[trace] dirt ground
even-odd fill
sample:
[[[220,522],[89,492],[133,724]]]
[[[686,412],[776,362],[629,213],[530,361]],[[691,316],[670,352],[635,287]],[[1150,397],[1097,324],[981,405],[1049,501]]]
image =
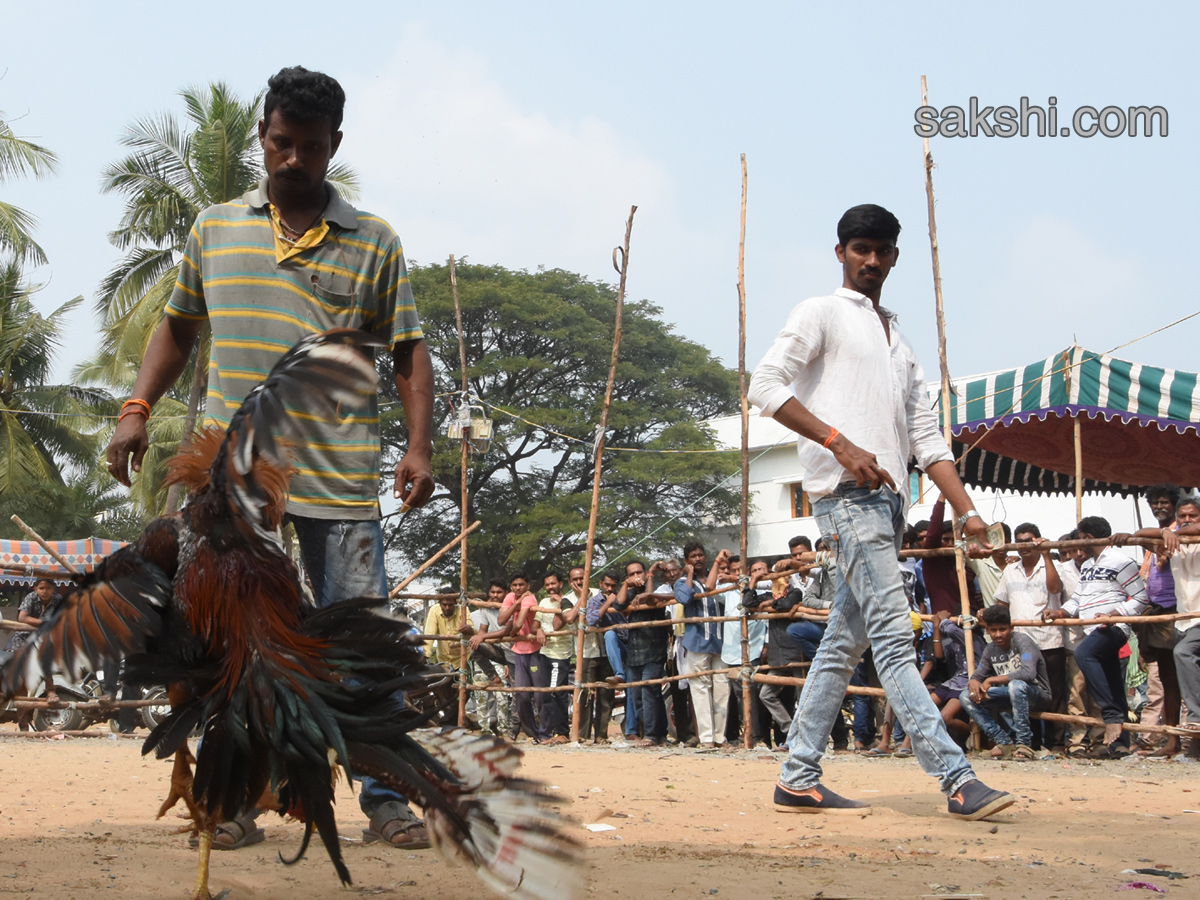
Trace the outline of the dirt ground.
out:
[[[1109,896],[1128,882],[1151,883],[1169,896],[1200,898],[1200,762],[977,762],[983,780],[1018,794],[1020,803],[988,822],[965,823],[950,819],[935,785],[912,760],[829,757],[825,781],[846,795],[876,804],[870,817],[822,817],[776,814],[770,802],[780,757],[765,751],[709,752],[527,747],[526,771],[555,788],[585,849],[589,896],[708,898],[1024,898],[1079,900]],[[140,757],[138,741],[113,738],[17,739],[8,725],[0,734],[6,776],[0,798],[0,894],[29,893],[41,898],[87,898],[112,893],[127,898],[187,898],[193,881],[195,860],[173,818],[152,818],[165,791],[169,764]],[[343,889],[318,845],[297,867],[283,867],[276,855],[293,853],[303,826],[264,819],[268,840],[237,852],[214,854],[212,889],[231,888],[230,900],[295,900],[357,893],[448,900],[481,900],[489,894],[464,868],[451,867],[432,851],[406,852],[361,844],[362,815],[345,787],[338,820],[355,886]],[[1124,874],[1122,870],[1157,867],[1163,875]],[[1150,888],[1132,888],[1126,896],[1158,896]],[[615,830],[589,833],[584,823],[614,826]]]

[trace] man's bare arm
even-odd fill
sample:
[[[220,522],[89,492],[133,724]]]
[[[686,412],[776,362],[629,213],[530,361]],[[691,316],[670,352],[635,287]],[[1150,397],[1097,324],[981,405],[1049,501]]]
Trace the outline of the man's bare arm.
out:
[[[432,366],[427,344],[421,339],[396,343],[392,349],[395,383],[405,412],[408,434],[408,448],[395,468],[394,497],[408,507],[422,507],[429,499],[435,487],[431,465],[432,449],[432,419],[434,383]]]
[[[133,387],[132,397],[144,400],[152,407],[178,379],[184,368],[204,322],[168,316],[161,322],[151,339]],[[146,420],[142,415],[130,414],[119,422],[106,450],[106,457],[109,471],[121,484],[130,485],[130,470],[140,472],[143,458],[148,447]]]

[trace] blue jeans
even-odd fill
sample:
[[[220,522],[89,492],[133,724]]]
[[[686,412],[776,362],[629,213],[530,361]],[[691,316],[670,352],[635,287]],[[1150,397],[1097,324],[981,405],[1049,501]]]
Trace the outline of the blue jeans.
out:
[[[801,649],[806,660],[810,661],[815,658],[817,651],[826,631],[826,623],[821,623],[809,620],[799,620],[789,624],[786,629],[787,634]]]
[[[318,607],[324,608],[338,602],[359,597],[386,597],[388,593],[381,522],[377,520],[327,520],[291,515],[290,520],[295,527],[301,556]],[[384,803],[397,802],[407,809],[407,799],[370,776],[359,780],[361,787],[359,802],[362,810],[370,819]],[[397,709],[403,706],[403,693],[395,696]]]
[[[632,692],[635,705],[639,707],[645,738],[660,742],[665,741],[667,734],[667,715],[661,685],[649,685],[644,687],[626,688],[627,694]],[[631,665],[627,669],[630,681],[638,681],[662,678],[665,674],[665,661],[652,661],[639,666]]]
[[[826,632],[808,676],[788,737],[789,755],[782,768],[780,784],[795,791],[814,787],[823,775],[820,763],[854,668],[869,645],[881,683],[905,731],[912,737],[915,755],[925,771],[939,779],[941,790],[949,795],[976,777],[960,748],[952,741],[913,661],[911,618],[897,557],[905,524],[900,496],[885,488],[875,490],[845,486],[815,502],[816,521],[822,535],[837,557],[836,592]]]
[[[1021,680],[1013,680],[1004,685],[994,685],[988,689],[986,700],[979,704],[970,699],[969,690],[964,690],[959,699],[970,717],[994,743],[1000,745],[1021,744],[1027,746],[1032,746],[1033,734],[1029,712],[1048,706],[1048,699],[1035,684]],[[997,714],[1003,722],[996,720]]]
[[[1084,676],[1088,691],[1100,710],[1102,718],[1106,724],[1128,722],[1128,704],[1125,687],[1125,665],[1118,655],[1128,639],[1124,631],[1116,626],[1095,628],[1075,649],[1075,662]],[[1123,731],[1117,743],[1128,748],[1131,740],[1128,732]]]
[[[616,631],[609,631],[604,633],[604,642],[609,662],[616,676],[623,681],[636,680],[627,677],[626,664],[626,642],[621,640]],[[638,703],[634,691],[627,689],[625,693],[625,705],[624,732],[626,736],[636,738],[638,734],[639,718]]]

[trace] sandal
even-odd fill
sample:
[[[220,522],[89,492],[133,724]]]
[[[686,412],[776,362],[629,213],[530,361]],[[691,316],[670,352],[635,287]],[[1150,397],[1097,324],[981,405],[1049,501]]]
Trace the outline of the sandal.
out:
[[[890,757],[893,755],[891,751],[879,748],[880,747],[874,747],[864,753],[865,756],[871,758],[877,758]]]
[[[914,752],[911,748],[901,747],[893,754],[894,757],[899,758],[913,758]]]
[[[362,830],[364,844],[382,842],[395,848],[412,850],[429,849],[431,845],[424,823],[419,819],[415,818],[407,808],[398,803],[386,803],[371,817],[368,828]]]
[[[1004,760],[1008,759],[1014,755],[1014,748],[1012,744],[996,744],[989,752],[989,758],[997,760]]]
[[[1027,745],[1019,744],[1013,749],[1012,756],[1013,759],[1019,761],[1032,761],[1036,758],[1033,750]]]
[[[211,846],[213,850],[236,850],[265,841],[265,831],[256,824],[255,815],[243,815],[218,825],[215,830]],[[194,835],[188,841],[189,848],[199,847],[199,837]]]

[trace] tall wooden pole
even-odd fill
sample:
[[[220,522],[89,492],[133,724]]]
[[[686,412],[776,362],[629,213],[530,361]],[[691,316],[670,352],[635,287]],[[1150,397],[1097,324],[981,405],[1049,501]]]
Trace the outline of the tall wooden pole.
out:
[[[594,476],[584,563],[584,580],[585,594],[590,593],[591,578],[605,437],[615,380],[622,332],[623,303],[625,293],[630,242],[633,220],[637,208],[635,204],[631,208],[627,221],[623,246],[613,250],[614,267],[620,275],[616,306],[614,337],[607,383],[595,445]],[[576,681],[570,734],[572,741],[579,741],[580,701],[583,662],[584,622],[578,628]],[[586,598],[585,609],[582,614],[586,619]],[[620,265],[616,263],[620,253]]]
[[[947,443],[952,447],[952,427],[951,384],[948,363],[942,288],[940,274],[940,260],[935,217],[935,201],[932,177],[933,161],[928,138],[923,137],[923,147],[929,230],[935,295],[944,433]],[[970,606],[967,588],[965,554],[962,548],[961,530],[956,513],[952,507],[950,511],[956,548],[956,569],[960,593],[962,614],[970,616]],[[965,642],[968,672],[973,672],[975,667],[973,640],[969,633]],[[928,106],[927,82],[926,77],[921,75],[922,105]]]
[[[743,152],[741,159],[742,186],[738,262],[739,338],[738,352],[739,390],[741,414],[741,512],[740,551],[743,575],[749,575],[748,536],[749,475],[749,410],[745,351],[746,347],[746,307],[744,259],[746,224],[747,186],[748,182],[746,157]],[[742,670],[741,674],[743,733],[744,747],[749,750],[753,745],[751,707],[752,701],[749,642],[749,622],[744,609],[741,624]]]
[[[461,545],[460,558],[460,578],[459,615],[460,627],[466,626],[468,617],[467,599],[468,579],[468,542],[466,536],[468,525],[468,479],[470,426],[464,423],[461,434],[461,531],[464,535]],[[467,370],[465,342],[460,301],[456,275],[455,257],[451,253],[448,264],[455,310],[460,359],[462,391],[460,403],[467,404],[469,388]],[[466,725],[466,675],[469,653],[467,641],[463,636],[460,646],[460,655],[458,721],[460,727]]]

